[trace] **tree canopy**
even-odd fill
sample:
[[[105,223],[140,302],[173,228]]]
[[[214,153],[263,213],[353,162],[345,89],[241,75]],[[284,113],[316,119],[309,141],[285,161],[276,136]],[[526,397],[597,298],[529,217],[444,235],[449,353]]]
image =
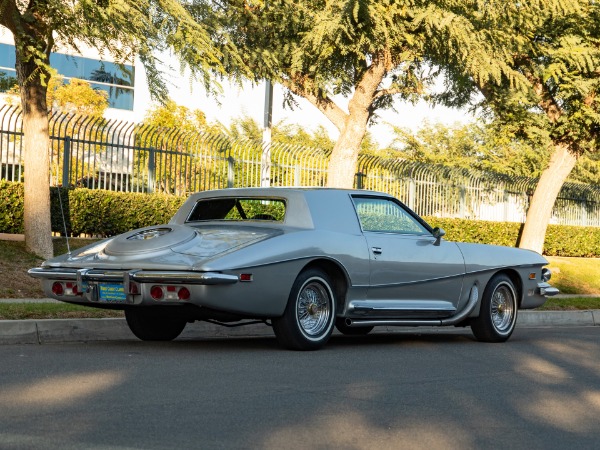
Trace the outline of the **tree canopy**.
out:
[[[392,148],[395,152],[395,156],[412,161],[499,173],[511,176],[538,178],[549,158],[549,152],[544,147],[538,148],[530,142],[512,134],[510,129],[500,127],[495,123],[489,123],[479,120],[471,123],[449,126],[438,123],[426,123],[416,130],[393,127],[394,137]]]
[[[195,20],[188,12],[193,6],[205,2],[173,0],[98,0],[59,1],[37,0],[0,0],[0,25],[6,27],[13,35],[16,54],[16,69],[23,112],[25,184],[25,209],[24,216],[26,245],[29,250],[43,257],[52,256],[50,217],[50,203],[48,179],[49,167],[48,106],[46,96],[50,74],[50,54],[59,48],[76,53],[86,47],[94,48],[104,57],[108,57],[118,63],[132,63],[136,57],[144,64],[151,92],[158,98],[166,98],[167,86],[160,74],[159,54],[169,49],[177,54],[182,64],[190,69],[192,76],[201,80],[210,89],[211,73],[224,74],[222,61],[235,58],[236,53],[225,43],[215,46],[211,36],[210,24]],[[237,70],[243,71],[243,64],[236,64]],[[227,58],[220,52],[227,51]]]
[[[489,30],[489,38],[504,50],[506,64],[521,77],[513,79],[503,76],[499,83],[484,83],[453,55],[446,55],[444,69],[452,87],[439,100],[451,103],[476,92],[483,96],[482,108],[500,126],[510,128],[515,134],[535,143],[540,152],[547,151],[550,155],[530,204],[520,246],[541,252],[547,227],[555,201],[564,182],[583,155],[597,152],[600,136],[600,104],[597,97],[600,90],[600,4],[587,0],[550,0],[543,2],[511,3],[491,1],[472,11],[471,21],[476,28]]]
[[[87,81],[76,79],[71,79],[68,84],[60,84],[53,93],[53,103],[56,103],[56,107],[64,111],[94,117],[102,117],[104,112],[108,107],[108,92],[93,89]]]
[[[152,107],[147,113],[144,119],[144,123],[159,128],[176,128],[183,133],[198,131],[207,127],[206,115],[199,109],[192,110],[169,99],[163,104]]]
[[[483,83],[497,82],[504,76],[514,81],[521,76],[510,69],[493,49],[484,30],[475,29],[469,16],[473,1],[408,1],[400,2],[389,0],[312,0],[301,2],[290,0],[263,1],[222,0],[216,9],[230,42],[240,49],[242,60],[253,71],[255,80],[268,79],[282,84],[287,90],[286,103],[293,105],[295,95],[305,97],[341,131],[329,162],[328,181],[329,186],[352,187],[360,145],[369,123],[377,119],[377,110],[393,107],[395,99],[415,100],[425,93],[425,88],[435,74],[427,63],[431,53],[443,58],[450,54],[468,68],[472,76]],[[348,99],[347,108],[341,106],[338,95]],[[225,68],[233,68],[230,62]]]

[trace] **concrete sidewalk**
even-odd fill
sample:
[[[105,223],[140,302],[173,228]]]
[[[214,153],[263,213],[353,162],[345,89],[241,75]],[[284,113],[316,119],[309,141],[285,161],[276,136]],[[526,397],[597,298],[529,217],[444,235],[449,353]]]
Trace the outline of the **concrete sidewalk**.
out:
[[[82,342],[112,340],[138,340],[130,331],[124,319],[118,318],[109,319],[54,319],[32,320],[0,320],[0,344],[39,344],[63,342]],[[600,326],[600,310],[574,311],[519,311],[517,327],[591,326]],[[187,325],[179,339],[210,338],[241,337],[270,337],[274,336],[271,328],[262,324],[257,324],[233,328],[221,326],[205,322],[197,322]],[[0,303],[49,302],[58,302],[50,299],[0,299]],[[376,327],[374,332],[392,333],[408,329],[404,327]],[[445,328],[436,328],[437,331]]]

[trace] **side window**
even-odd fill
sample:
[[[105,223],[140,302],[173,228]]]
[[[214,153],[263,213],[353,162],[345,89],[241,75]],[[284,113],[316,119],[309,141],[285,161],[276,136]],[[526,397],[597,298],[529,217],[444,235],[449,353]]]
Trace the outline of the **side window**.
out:
[[[423,234],[430,234],[428,230],[403,208],[398,204],[388,199],[364,197],[354,197],[354,201],[356,209],[363,231],[396,233],[422,235]]]

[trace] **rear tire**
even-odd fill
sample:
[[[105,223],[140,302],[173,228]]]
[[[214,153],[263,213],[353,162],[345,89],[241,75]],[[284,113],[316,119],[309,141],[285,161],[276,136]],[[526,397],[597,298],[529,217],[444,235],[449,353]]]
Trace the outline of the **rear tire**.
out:
[[[183,319],[177,318],[170,314],[162,308],[158,307],[152,308],[153,307],[145,308],[131,308],[125,310],[126,321],[130,329],[135,336],[141,340],[146,341],[170,341],[178,337],[186,326],[187,322]]]
[[[323,347],[332,334],[336,315],[336,299],[329,276],[319,269],[309,269],[300,273],[292,287],[284,314],[280,317],[272,320],[273,328],[278,341],[285,348],[296,350],[314,350]]]
[[[471,329],[477,340],[485,342],[503,342],[509,339],[516,325],[518,305],[516,290],[513,283],[507,275],[500,274],[493,277],[485,288],[481,303],[479,316],[471,321]]]

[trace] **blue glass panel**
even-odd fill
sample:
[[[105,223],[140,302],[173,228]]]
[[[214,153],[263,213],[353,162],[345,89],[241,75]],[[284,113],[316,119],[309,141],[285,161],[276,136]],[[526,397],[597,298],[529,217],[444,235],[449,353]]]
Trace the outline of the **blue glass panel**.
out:
[[[133,109],[135,69],[133,65],[119,65],[114,63],[77,56],[71,56],[53,52],[50,56],[50,64],[62,75],[68,78],[77,78],[89,81],[93,88],[103,90],[109,93],[109,104],[111,108],[129,110]],[[6,44],[0,44],[0,67],[4,67],[0,71],[0,92],[7,90],[14,84],[9,77],[16,77],[16,71],[11,70],[15,65],[15,53],[14,46]]]
[[[109,86],[92,82],[90,84],[94,89],[101,90],[108,92],[109,96],[108,101],[111,108],[121,109],[128,110],[133,110],[134,96],[134,90],[129,88],[125,88],[114,86]]]
[[[6,44],[0,44],[0,66],[7,68],[14,68],[16,61],[15,50],[14,46]]]
[[[89,81],[96,81],[125,86],[134,86],[134,67],[130,65],[125,65],[121,67],[118,64],[76,56],[71,56],[63,54],[52,53],[50,57],[50,64],[61,74],[67,77],[71,77],[83,79]]]

